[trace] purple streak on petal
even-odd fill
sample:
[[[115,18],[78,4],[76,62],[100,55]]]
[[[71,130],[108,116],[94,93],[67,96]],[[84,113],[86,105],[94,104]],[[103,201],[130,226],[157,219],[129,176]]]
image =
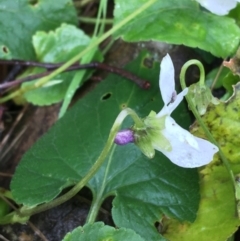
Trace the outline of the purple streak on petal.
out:
[[[114,142],[118,145],[126,145],[126,144],[134,142],[134,136],[133,131],[129,129],[124,129],[126,130],[122,130],[118,132],[115,138]]]

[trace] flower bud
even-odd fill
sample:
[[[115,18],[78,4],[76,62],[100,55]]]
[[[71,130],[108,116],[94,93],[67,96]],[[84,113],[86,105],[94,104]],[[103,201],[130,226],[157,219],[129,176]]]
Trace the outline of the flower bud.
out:
[[[213,96],[209,87],[205,85],[200,84],[200,82],[199,82],[195,84],[194,84],[189,87],[189,95],[197,109],[200,115],[204,115],[206,111],[209,104],[211,103],[215,105],[219,104],[220,102],[218,99]]]
[[[126,145],[126,144],[134,142],[134,135],[132,130],[130,129],[126,129],[124,130],[120,130],[117,134],[114,141],[116,143],[114,144],[121,145]]]

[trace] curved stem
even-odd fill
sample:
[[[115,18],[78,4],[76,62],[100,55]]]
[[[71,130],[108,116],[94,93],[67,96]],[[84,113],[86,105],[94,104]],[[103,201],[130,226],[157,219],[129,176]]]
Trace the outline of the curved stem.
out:
[[[183,81],[185,85],[185,75],[187,68],[191,66],[192,65],[197,65],[199,69],[200,73],[200,78],[199,80],[200,86],[205,86],[205,71],[203,66],[201,62],[197,60],[193,59],[194,60],[190,60],[184,64],[181,70],[180,77],[181,84],[182,86],[181,76],[182,74]],[[186,89],[186,84],[185,87]]]
[[[97,47],[100,43],[106,39],[122,27],[131,20],[149,7],[155,2],[158,0],[149,0],[139,8],[121,21],[108,31],[94,41],[93,41],[81,52],[75,56],[70,60],[59,68],[57,69],[49,75],[40,79],[33,85],[25,86],[25,88],[18,89],[18,90],[0,99],[0,103],[6,102],[7,101],[15,97],[16,96],[24,94],[27,91],[35,89],[40,87],[44,85],[50,80],[57,75],[64,71],[73,64],[81,59],[81,58],[95,47]]]
[[[96,219],[98,212],[103,200],[103,193],[106,186],[106,182],[108,173],[109,171],[113,156],[114,152],[116,148],[116,147],[115,143],[112,148],[111,153],[110,153],[108,162],[104,175],[103,181],[101,185],[101,187],[96,197],[93,201],[93,205],[92,205],[86,221],[86,223],[94,223],[94,222]]]
[[[199,124],[203,129],[207,138],[210,141],[218,147],[219,151],[219,155],[228,172],[230,176],[231,182],[233,183],[234,191],[235,189],[235,180],[233,172],[229,163],[223,152],[220,147],[218,143],[210,132],[209,130],[203,121],[200,115],[196,109],[191,99],[188,95],[188,94],[185,96],[189,106]],[[203,66],[200,61],[196,60],[191,60],[186,63],[183,66],[181,70],[180,77],[180,81],[182,89],[186,89],[185,76],[186,71],[189,66],[194,64],[198,66],[200,70],[200,81],[202,81],[201,84],[204,84],[205,75],[204,71]]]
[[[127,109],[122,110],[117,117],[110,131],[110,133],[107,141],[105,146],[100,155],[94,164],[88,172],[71,190],[59,197],[48,203],[40,205],[34,208],[30,208],[23,207],[20,211],[20,215],[23,216],[30,216],[37,213],[44,211],[59,205],[65,202],[77,194],[88,182],[96,173],[99,169],[105,160],[114,142],[115,137],[124,119],[129,115],[133,118],[133,120],[141,121],[141,120],[133,110],[129,108],[125,108]],[[137,123],[140,124],[142,123]]]

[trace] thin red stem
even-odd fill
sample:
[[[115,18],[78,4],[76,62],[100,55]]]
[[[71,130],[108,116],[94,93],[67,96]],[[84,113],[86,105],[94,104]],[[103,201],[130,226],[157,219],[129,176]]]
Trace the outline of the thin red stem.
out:
[[[98,62],[91,62],[93,63],[84,64],[80,64],[76,63],[66,69],[66,71],[70,71],[82,69],[96,69],[105,70],[105,71],[119,75],[132,81],[137,84],[140,88],[144,89],[148,89],[150,87],[150,83],[147,81],[142,79],[128,71],[102,63]],[[0,64],[17,65],[24,66],[39,67],[46,68],[48,71],[39,74],[31,75],[27,77],[19,79],[17,79],[7,83],[0,84],[0,89],[3,89],[12,87],[20,84],[24,82],[40,78],[49,74],[62,65],[64,64],[62,63],[58,63],[54,64],[50,63],[41,63],[33,61],[9,60],[11,61],[1,60],[0,59]]]

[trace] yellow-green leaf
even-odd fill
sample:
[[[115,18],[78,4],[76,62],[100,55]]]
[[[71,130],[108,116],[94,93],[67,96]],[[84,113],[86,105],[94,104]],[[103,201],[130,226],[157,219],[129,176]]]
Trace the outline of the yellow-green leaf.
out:
[[[172,241],[184,241],[193,240],[204,241],[209,240],[224,241],[234,233],[240,224],[237,212],[237,203],[235,199],[234,187],[228,172],[217,155],[214,160],[214,161],[200,171],[200,177],[201,199],[196,221],[192,224],[188,223],[183,223],[173,220],[168,220],[163,224],[166,226],[165,237]],[[223,102],[216,106],[212,105],[209,108],[203,119],[216,140],[217,140],[224,154],[228,160],[235,175],[240,174],[240,153],[239,149],[240,143],[240,82],[234,88],[234,94],[227,102]],[[204,137],[203,129],[202,131],[196,123],[191,131],[197,136]]]

